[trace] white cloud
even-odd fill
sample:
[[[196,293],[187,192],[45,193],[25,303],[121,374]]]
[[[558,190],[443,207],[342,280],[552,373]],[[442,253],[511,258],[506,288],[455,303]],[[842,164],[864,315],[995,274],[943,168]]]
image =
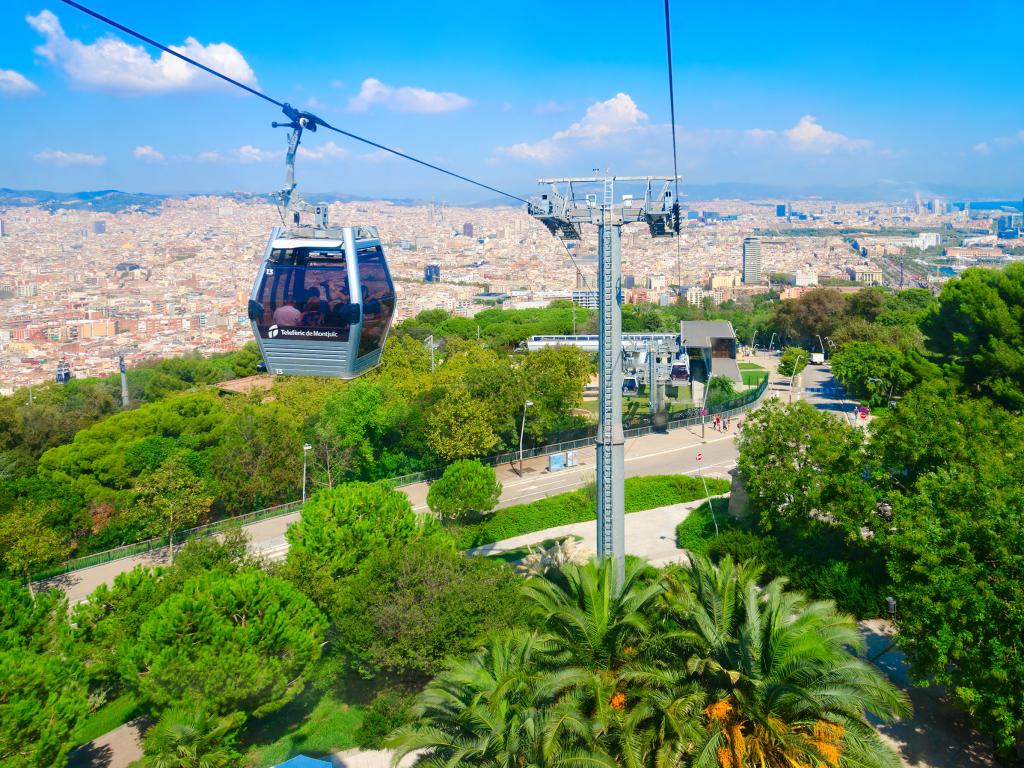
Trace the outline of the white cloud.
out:
[[[835,151],[857,151],[868,150],[872,148],[871,142],[865,139],[852,139],[840,133],[827,130],[811,115],[804,115],[793,128],[786,129],[783,133],[792,149],[798,152],[818,154],[830,154]]]
[[[206,151],[199,154],[196,158],[201,163],[232,163],[249,164],[266,162],[282,158],[283,152],[278,150],[266,150],[250,145],[244,145],[236,149],[223,152],[213,151]]]
[[[565,129],[557,132],[549,137],[533,143],[520,143],[505,147],[499,147],[496,151],[500,154],[516,158],[548,162],[566,155],[579,145],[595,147],[644,132],[651,127],[648,123],[648,115],[640,110],[629,95],[621,92],[609,100],[592,103],[587,109],[582,118]]]
[[[314,160],[337,159],[348,157],[351,154],[349,150],[336,144],[333,140],[328,142],[310,147],[300,146],[297,153],[302,157]]]
[[[155,59],[141,46],[131,45],[114,36],[105,36],[89,44],[67,37],[58,18],[51,11],[43,10],[38,15],[25,17],[28,24],[46,40],[34,49],[36,53],[62,69],[75,85],[86,87],[134,94],[206,89],[227,85],[220,80],[165,52]],[[204,46],[191,36],[180,46],[170,46],[173,50],[188,56],[245,84],[256,85],[255,74],[240,52],[229,44],[215,43]]]
[[[255,163],[266,162],[275,159],[280,153],[276,151],[265,150],[249,145],[244,145],[237,150],[238,161],[242,163]]]
[[[1010,135],[995,137],[987,141],[980,142],[974,145],[973,149],[976,153],[983,154],[988,154],[994,149],[1007,149],[1019,145],[1024,145],[1024,128]]]
[[[160,152],[149,145],[136,146],[133,152],[133,157],[149,162],[159,162],[164,160],[164,155]]]
[[[0,94],[4,95],[15,96],[25,95],[37,92],[38,88],[34,83],[16,71],[0,69]]]
[[[38,162],[51,163],[60,166],[80,165],[93,166],[100,166],[106,163],[106,157],[102,155],[98,155],[76,152],[68,152],[61,150],[45,150],[35,154],[34,159]]]
[[[470,103],[468,98],[452,92],[435,92],[423,88],[407,86],[397,87],[389,86],[374,78],[369,78],[363,81],[359,94],[348,101],[347,110],[351,112],[363,112],[375,105],[383,106],[392,111],[402,112],[439,113],[461,109]]]
[[[762,143],[775,140],[779,134],[776,131],[771,129],[752,128],[744,131],[745,136],[756,143]]]

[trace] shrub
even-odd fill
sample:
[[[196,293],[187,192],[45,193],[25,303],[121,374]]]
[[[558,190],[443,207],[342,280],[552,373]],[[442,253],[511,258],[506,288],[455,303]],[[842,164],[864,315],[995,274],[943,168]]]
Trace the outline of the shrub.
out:
[[[366,711],[355,736],[358,746],[363,749],[379,750],[383,748],[384,739],[392,732],[410,721],[410,712],[414,697],[404,691],[393,689],[386,689],[378,694]]]

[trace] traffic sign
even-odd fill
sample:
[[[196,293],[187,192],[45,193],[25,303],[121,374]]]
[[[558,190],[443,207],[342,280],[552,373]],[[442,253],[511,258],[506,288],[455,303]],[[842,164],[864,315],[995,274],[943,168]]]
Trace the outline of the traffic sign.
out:
[[[696,458],[698,462],[702,461],[702,453],[698,452]]]

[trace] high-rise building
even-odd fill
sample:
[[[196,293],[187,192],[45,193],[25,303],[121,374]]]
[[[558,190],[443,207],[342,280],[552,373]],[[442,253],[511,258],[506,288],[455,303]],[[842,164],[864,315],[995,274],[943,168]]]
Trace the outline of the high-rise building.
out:
[[[0,237],[2,237],[6,235],[6,231],[4,221],[0,219]]]
[[[626,289],[631,289],[635,287],[636,283],[634,275],[623,275],[623,287]]]
[[[106,221],[96,221],[92,223],[92,231],[95,235],[105,234],[106,230]]]
[[[665,274],[661,273],[648,273],[646,284],[648,289],[653,290],[664,290],[667,286],[667,279]]]
[[[785,218],[788,214],[788,204],[778,204],[776,207],[776,216],[780,218]]]
[[[473,237],[474,231],[473,224],[468,222],[463,224],[463,235],[467,237]]]
[[[742,249],[742,283],[746,285],[757,284],[761,283],[762,258],[761,257],[761,240],[757,237],[748,237],[743,240]]]
[[[427,264],[424,269],[424,281],[430,283],[437,283],[441,281],[441,268],[439,264]]]

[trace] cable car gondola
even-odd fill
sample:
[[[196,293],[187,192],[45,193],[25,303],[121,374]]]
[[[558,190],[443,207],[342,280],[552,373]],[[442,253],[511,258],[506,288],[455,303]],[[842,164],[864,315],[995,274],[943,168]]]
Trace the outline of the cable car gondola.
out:
[[[291,122],[282,126],[291,128],[286,164],[286,185],[278,195],[283,216],[291,217],[291,226],[273,228],[248,303],[248,315],[269,373],[353,378],[378,364],[395,309],[395,290],[376,227],[366,226],[328,226],[326,205],[310,206],[295,192],[294,161],[303,128],[316,131],[317,117],[285,107]],[[300,214],[313,212],[313,224],[302,224]]]
[[[674,386],[682,386],[690,382],[689,361],[689,357],[685,352],[679,351],[672,363],[669,376],[670,383]]]
[[[623,395],[629,396],[636,395],[639,391],[638,379],[634,376],[625,376],[623,379],[622,391]]]
[[[62,358],[57,365],[55,376],[55,382],[59,384],[65,384],[74,378],[70,365],[66,359]]]

